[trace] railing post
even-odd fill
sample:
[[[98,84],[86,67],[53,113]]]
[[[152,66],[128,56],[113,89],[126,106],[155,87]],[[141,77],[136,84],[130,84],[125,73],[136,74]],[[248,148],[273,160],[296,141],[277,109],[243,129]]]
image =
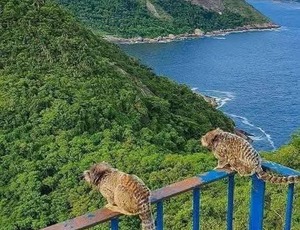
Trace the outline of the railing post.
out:
[[[118,227],[119,219],[117,218],[115,218],[111,220],[111,230],[118,230],[119,228]]]
[[[294,188],[294,184],[289,184],[288,191],[287,199],[286,212],[285,226],[284,230],[290,230],[291,228],[292,213],[293,207],[293,202]]]
[[[234,175],[229,175],[228,178],[228,195],[227,212],[227,230],[232,230],[233,228],[233,218],[234,200]]]
[[[197,187],[193,189],[193,230],[199,230],[200,228],[200,187]]]
[[[262,230],[263,228],[264,205],[265,187],[265,183],[264,181],[257,178],[256,174],[252,176],[251,200],[250,213],[250,217],[249,230]]]
[[[163,230],[163,201],[159,201],[157,204],[157,212],[156,225],[156,229],[159,230]]]

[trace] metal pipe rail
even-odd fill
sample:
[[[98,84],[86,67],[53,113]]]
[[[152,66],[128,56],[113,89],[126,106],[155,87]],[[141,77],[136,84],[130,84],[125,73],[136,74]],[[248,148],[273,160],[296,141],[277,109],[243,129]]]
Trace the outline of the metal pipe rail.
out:
[[[234,173],[228,173],[221,171],[212,170],[202,174],[180,181],[159,189],[152,191],[151,199],[151,203],[157,205],[156,224],[156,230],[164,230],[163,213],[163,201],[179,194],[190,191],[193,191],[193,230],[200,230],[200,188],[202,186],[227,177],[228,179],[228,192],[227,215],[227,230],[233,230],[234,191]],[[80,230],[89,228],[102,223],[110,221],[112,230],[119,230],[118,218],[121,214],[103,208],[90,213],[44,228],[43,230]],[[265,190],[265,182],[257,178],[257,176],[253,174],[252,178],[251,199],[249,225],[249,230],[262,230],[263,228],[264,200]],[[291,226],[294,191],[294,184],[289,184],[288,190],[284,230],[290,230]],[[294,170],[276,163],[265,161],[263,163],[263,168],[285,176],[292,175],[300,175],[300,172]]]

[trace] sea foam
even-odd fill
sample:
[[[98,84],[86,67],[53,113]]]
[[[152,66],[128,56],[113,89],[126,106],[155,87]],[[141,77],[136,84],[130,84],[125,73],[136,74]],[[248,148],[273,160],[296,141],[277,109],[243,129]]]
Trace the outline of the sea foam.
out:
[[[233,118],[241,120],[242,123],[246,125],[256,129],[260,131],[260,133],[262,133],[265,138],[262,138],[262,136],[258,136],[250,137],[254,140],[259,141],[266,139],[269,144],[272,148],[274,151],[276,148],[270,134],[268,134],[265,130],[260,127],[255,125],[249,121],[246,117],[240,116],[234,114],[226,113],[228,115]]]
[[[276,149],[275,145],[270,134],[269,134],[262,128],[256,125],[249,121],[246,117],[234,114],[228,113],[223,111],[223,112],[237,122],[238,121],[242,122],[245,125],[253,129],[252,131],[256,134],[251,137],[252,140],[257,141],[266,141],[271,147],[274,151]],[[229,102],[233,101],[236,97],[234,93],[233,92],[214,90],[204,90],[205,94],[214,98],[218,104],[217,109],[221,109],[223,107]],[[257,130],[258,131],[255,131],[253,130]]]

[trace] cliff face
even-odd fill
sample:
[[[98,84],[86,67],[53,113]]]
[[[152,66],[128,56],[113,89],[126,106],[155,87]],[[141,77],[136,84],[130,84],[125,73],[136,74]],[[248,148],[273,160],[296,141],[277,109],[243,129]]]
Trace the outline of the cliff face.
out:
[[[187,1],[192,3],[192,4],[200,6],[206,9],[218,12],[222,12],[225,8],[224,4],[224,0],[185,0]]]
[[[150,38],[162,36],[166,36],[170,34],[179,34],[192,33],[196,29],[200,29],[205,32],[223,29],[230,29],[247,25],[259,24],[269,22],[266,18],[243,0],[130,0],[126,1],[114,0],[110,1],[104,0],[81,0],[77,1],[67,0],[55,0],[62,5],[72,11],[74,15],[94,30],[103,34],[126,38],[139,37],[146,37]]]

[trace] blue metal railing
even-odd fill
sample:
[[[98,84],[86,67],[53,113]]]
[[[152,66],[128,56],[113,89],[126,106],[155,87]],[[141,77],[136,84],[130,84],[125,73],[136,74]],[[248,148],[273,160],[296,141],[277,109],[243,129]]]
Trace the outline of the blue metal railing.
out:
[[[157,207],[156,218],[156,230],[164,230],[163,209],[163,201],[172,197],[188,191],[193,191],[193,216],[192,220],[193,224],[192,230],[200,230],[200,222],[201,210],[200,208],[201,186],[205,185],[224,178],[228,178],[227,225],[227,230],[233,230],[234,194],[234,173],[230,173],[212,170],[203,174],[183,180],[154,191],[152,192],[151,203],[156,203]],[[95,225],[110,221],[111,230],[119,230],[119,224],[118,217],[120,214],[104,208],[88,214],[54,225],[48,227],[43,230],[77,230],[86,229]],[[265,182],[257,178],[257,176],[253,174],[252,178],[251,199],[249,225],[249,230],[262,230],[263,228],[264,205],[265,189]],[[294,190],[294,184],[288,185],[287,200],[284,230],[290,230],[292,221]],[[276,163],[265,161],[263,163],[263,167],[268,170],[272,171],[284,176],[293,175],[300,175],[300,172],[299,172]]]
[[[228,199],[227,208],[228,206],[227,215],[227,230],[232,230],[233,228],[233,216],[234,198],[234,175],[229,175],[228,178]]]

